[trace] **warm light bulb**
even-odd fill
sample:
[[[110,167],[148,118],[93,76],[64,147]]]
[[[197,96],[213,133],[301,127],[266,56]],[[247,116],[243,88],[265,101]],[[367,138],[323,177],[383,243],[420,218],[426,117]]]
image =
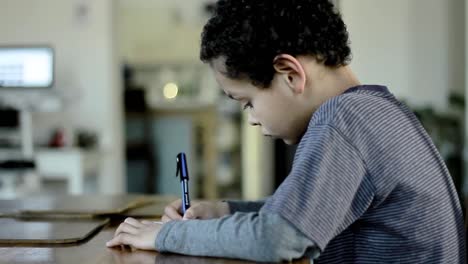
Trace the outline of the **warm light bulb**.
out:
[[[164,97],[167,99],[173,99],[177,97],[178,91],[178,86],[174,83],[168,83],[164,86],[163,91]]]

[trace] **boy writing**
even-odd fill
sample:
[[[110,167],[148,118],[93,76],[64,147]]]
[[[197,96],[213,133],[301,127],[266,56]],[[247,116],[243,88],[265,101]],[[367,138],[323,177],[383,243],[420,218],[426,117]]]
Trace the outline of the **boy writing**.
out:
[[[128,218],[120,225],[108,246],[129,245],[139,248],[192,255],[237,258],[258,261],[282,261],[308,256],[317,263],[464,263],[465,257],[463,220],[460,205],[449,173],[433,143],[411,111],[402,104],[383,86],[361,84],[348,65],[351,54],[346,26],[329,0],[219,0],[216,5],[214,15],[207,23],[202,34],[201,59],[210,65],[218,82],[228,96],[240,102],[249,115],[249,124],[260,127],[265,135],[283,139],[288,144],[299,144],[291,172],[275,193],[264,201],[252,202],[231,201],[223,202],[205,202],[194,204],[184,215],[180,215],[181,201],[176,201],[166,207],[162,225]]]

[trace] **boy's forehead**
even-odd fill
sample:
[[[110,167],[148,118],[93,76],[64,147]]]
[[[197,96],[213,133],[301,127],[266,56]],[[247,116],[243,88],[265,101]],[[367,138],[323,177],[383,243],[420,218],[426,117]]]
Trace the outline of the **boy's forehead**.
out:
[[[228,96],[230,95],[234,95],[238,92],[239,88],[239,86],[243,86],[239,83],[239,81],[234,80],[227,77],[226,74],[213,67],[215,78],[217,82],[222,89]]]
[[[233,93],[234,86],[233,84],[229,82],[228,78],[226,78],[223,74],[219,72],[215,69],[213,69],[215,76],[216,82],[217,82],[219,86],[228,97],[232,99],[235,99],[235,90]]]
[[[221,84],[221,89],[224,91],[225,95],[231,99],[236,100],[238,100],[239,95],[238,94],[234,89],[233,91],[233,88],[229,86],[222,86]]]
[[[216,81],[228,97],[235,100],[239,100],[239,98],[243,98],[248,96],[249,91],[253,90],[253,87],[249,87],[252,85],[246,80],[242,80],[232,79],[228,77],[225,61],[226,61],[224,57],[219,57],[212,60],[210,64],[215,76]]]
[[[218,72],[223,73],[227,73],[226,62],[226,58],[222,56],[221,56],[212,60],[210,63],[213,69]]]
[[[225,86],[221,86],[221,87],[224,92],[226,96],[233,100],[240,101],[250,97],[251,96],[248,92],[248,90],[246,87],[234,86],[227,85]]]

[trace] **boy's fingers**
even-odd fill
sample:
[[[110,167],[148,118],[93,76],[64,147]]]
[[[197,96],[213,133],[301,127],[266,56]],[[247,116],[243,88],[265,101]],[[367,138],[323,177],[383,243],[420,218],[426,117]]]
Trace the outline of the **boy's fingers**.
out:
[[[169,205],[172,207],[175,209],[176,209],[176,211],[180,213],[182,210],[182,200],[180,199],[178,199],[174,201]]]
[[[169,206],[173,207],[177,209],[183,208],[182,207],[182,200],[180,199],[178,199],[174,201],[169,204]]]
[[[159,224],[163,224],[163,222],[161,221],[156,221],[142,220],[141,223],[145,225],[150,225]]]
[[[172,219],[169,218],[165,215],[163,215],[161,219],[164,223],[166,223],[172,220]]]
[[[179,213],[177,209],[171,206],[166,206],[164,210],[165,215],[169,218],[173,220],[177,219],[181,219],[182,217]]]
[[[133,218],[129,217],[125,219],[124,222],[131,225],[135,227],[141,227],[142,225],[139,221]]]
[[[136,239],[136,236],[130,234],[122,233],[120,234],[109,241],[106,244],[107,247],[112,247],[120,245],[132,245]]]
[[[196,217],[196,215],[193,208],[189,208],[185,213],[183,217],[183,219],[195,219]]]
[[[133,235],[138,234],[138,229],[135,227],[127,223],[122,223],[117,229],[114,235],[114,237],[116,237],[120,234],[122,233],[126,233],[133,234]]]
[[[183,219],[205,219],[214,218],[211,216],[213,210],[211,205],[206,203],[196,203],[193,205],[188,209],[186,211]]]

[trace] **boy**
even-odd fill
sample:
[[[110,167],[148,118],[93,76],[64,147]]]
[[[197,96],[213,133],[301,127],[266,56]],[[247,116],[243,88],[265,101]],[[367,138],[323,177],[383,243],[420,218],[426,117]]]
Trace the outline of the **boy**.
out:
[[[307,256],[319,263],[464,263],[465,259],[463,220],[459,202],[450,176],[438,152],[415,116],[383,86],[361,85],[348,65],[351,55],[346,27],[331,3],[326,0],[219,0],[216,5],[214,16],[207,22],[202,35],[201,59],[211,66],[218,82],[228,96],[240,102],[249,115],[250,125],[260,126],[265,135],[283,139],[288,144],[299,144],[290,174],[273,195],[262,202],[207,202],[194,204],[184,216],[180,215],[181,200],[166,207],[162,225],[128,218],[120,225],[108,246],[126,244],[139,248],[193,255],[238,258],[259,261],[283,261]]]

